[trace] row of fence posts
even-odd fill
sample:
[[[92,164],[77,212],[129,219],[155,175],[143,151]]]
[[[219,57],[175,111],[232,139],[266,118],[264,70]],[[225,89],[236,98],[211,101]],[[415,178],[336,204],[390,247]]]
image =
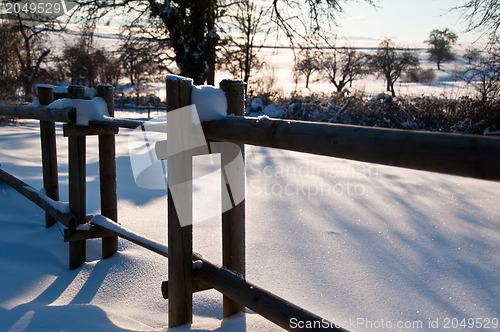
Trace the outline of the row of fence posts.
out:
[[[115,135],[119,130],[93,125],[88,127],[63,124],[63,135],[68,138],[68,162],[69,202],[70,210],[77,216],[77,224],[83,224],[87,222],[86,217],[86,135],[98,135],[101,214],[117,222],[116,154],[115,149]],[[59,195],[55,123],[51,121],[40,121],[41,149],[42,153],[43,185],[47,196],[52,199],[58,201]],[[75,229],[66,229],[65,234],[65,240],[69,242],[69,269],[76,269],[86,261],[86,238],[99,237],[104,233],[98,231],[87,234],[79,232]],[[99,85],[97,89],[97,96],[103,98],[106,103],[110,117],[114,117],[114,87],[109,85]],[[108,234],[102,238],[102,258],[109,258],[118,250],[118,236]],[[39,102],[42,106],[50,104],[54,100],[52,87],[39,86],[37,90]],[[68,99],[85,99],[85,86],[68,86]],[[46,227],[50,227],[55,224],[55,219],[46,212]]]
[[[77,224],[86,224],[86,135],[99,135],[99,163],[101,214],[117,222],[117,194],[115,136],[117,129],[99,125],[81,126],[70,124],[63,124],[63,135],[68,138],[69,205],[71,210],[77,217]],[[169,302],[169,328],[192,322],[192,293],[203,288],[197,287],[193,277],[192,225],[181,227],[172,197],[168,190],[168,275],[169,281],[162,284],[162,289]],[[245,200],[230,209],[222,213],[222,256],[223,266],[245,277]],[[47,196],[54,200],[59,200],[55,125],[53,121],[40,121],[42,153],[43,181]],[[69,269],[76,269],[86,261],[86,239],[100,237],[104,234],[97,229],[94,233],[67,228],[65,232],[65,241],[69,241]],[[192,79],[167,79],[167,113],[191,104]],[[244,116],[244,83],[239,80],[223,80],[219,86],[225,92],[228,103],[228,114]],[[107,104],[109,115],[114,117],[114,95],[113,86],[102,85],[97,87],[97,96],[103,98]],[[102,258],[111,257],[117,250],[118,244],[117,236],[110,236],[108,232],[102,239]],[[174,166],[168,167],[168,173],[179,171],[186,172],[188,181],[192,182],[192,158],[184,158]],[[223,296],[223,318],[244,310],[244,306],[232,300],[228,296]],[[38,87],[38,97],[41,105],[49,105],[53,100],[53,92],[51,87]],[[85,99],[85,88],[81,86],[69,86],[68,97],[72,99]],[[229,154],[221,154],[221,173],[225,176],[224,168],[233,160]],[[233,179],[242,188],[245,184],[245,170],[243,166],[237,179]],[[46,226],[50,228],[55,222],[54,218],[46,214]],[[222,179],[223,193],[227,188],[227,179]],[[188,198],[188,204],[192,204],[191,191]],[[241,152],[244,157],[243,145],[239,145]]]

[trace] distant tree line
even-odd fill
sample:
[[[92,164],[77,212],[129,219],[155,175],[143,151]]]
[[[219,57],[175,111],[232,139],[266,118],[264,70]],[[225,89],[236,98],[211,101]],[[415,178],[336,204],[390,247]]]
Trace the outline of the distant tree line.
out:
[[[386,83],[386,90],[395,96],[394,84],[408,69],[418,67],[419,61],[417,54],[413,51],[406,49],[397,48],[391,39],[386,39],[381,42],[377,50],[374,54],[361,53],[354,48],[348,47],[334,47],[326,49],[304,49],[299,53],[294,70],[296,75],[304,75],[306,79],[306,87],[308,87],[310,76],[315,72],[320,73],[335,86],[337,92],[342,92],[347,85],[351,85],[354,80],[370,74],[374,74],[378,76],[383,77]]]
[[[431,69],[421,69],[418,54],[414,51],[396,46],[391,39],[381,41],[375,53],[368,54],[351,47],[338,47],[332,46],[327,48],[315,47],[304,48],[298,53],[293,71],[296,77],[303,76],[305,80],[305,87],[308,88],[314,74],[328,81],[333,84],[337,93],[343,92],[346,87],[352,85],[353,81],[368,75],[375,75],[384,79],[386,89],[392,96],[396,96],[395,83],[404,76],[408,82],[431,82],[435,79],[435,75]],[[463,57],[467,62],[460,66],[464,68],[454,73],[456,78],[464,81],[477,92],[483,104],[491,100],[497,100],[500,96],[500,47],[494,43],[482,50],[475,48],[467,50]],[[435,62],[439,71],[442,63],[456,60],[456,55],[452,49],[452,45],[456,43],[458,36],[448,29],[433,29],[427,41],[429,45],[429,60]]]

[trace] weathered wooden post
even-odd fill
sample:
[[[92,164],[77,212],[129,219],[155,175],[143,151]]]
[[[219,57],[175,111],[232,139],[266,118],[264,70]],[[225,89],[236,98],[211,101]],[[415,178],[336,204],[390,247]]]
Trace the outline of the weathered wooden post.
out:
[[[60,200],[59,199],[58,175],[57,164],[56,138],[55,125],[55,121],[40,121],[41,152],[42,154],[43,182],[43,186],[48,197],[56,201]],[[38,98],[40,105],[45,106],[53,102],[54,99],[52,87],[38,86],[37,89]],[[56,220],[50,214],[46,213],[45,222],[46,220],[46,227],[48,228],[55,224]]]
[[[85,223],[86,211],[86,136],[68,136],[69,159],[68,163],[69,177],[69,203],[71,211],[76,215],[79,224]],[[82,265],[86,259],[86,240],[75,240],[69,242],[69,269],[75,269]],[[85,98],[85,88],[82,86],[68,86],[68,97],[72,99],[81,99]]]
[[[115,138],[114,134],[99,135],[99,163],[100,185],[101,214],[117,222],[117,191],[116,168],[116,161]],[[97,87],[97,96],[103,98],[107,105],[108,112],[110,117],[114,117],[114,88],[110,85],[101,85]],[[111,257],[118,249],[118,236],[102,237],[102,255],[103,259]]]
[[[192,224],[181,226],[181,221],[179,207],[175,206],[172,194],[173,182],[183,183],[181,192],[176,192],[182,202],[183,218],[192,220],[192,157],[187,153],[180,153],[167,157],[168,189],[168,248],[169,252],[168,267],[168,296],[169,328],[176,327],[188,323],[192,323],[192,303],[193,283],[192,260]],[[170,126],[179,126],[172,122],[169,113],[191,104],[191,92],[192,80],[172,77],[167,77],[166,81],[167,101],[167,112],[168,144],[174,144],[175,135],[170,137]],[[188,114],[190,120],[192,115]]]
[[[231,209],[222,213],[222,245],[223,265],[229,269],[238,273],[244,278],[245,276],[245,201],[243,200]],[[220,88],[225,92],[228,106],[228,115],[244,116],[245,88],[245,83],[240,80],[224,80],[220,82]],[[222,182],[222,193],[226,189],[227,181],[225,170],[225,166],[229,165],[233,160],[234,156],[240,152],[244,159],[244,144],[234,147],[237,151],[224,151],[221,155],[221,167],[222,175],[225,177]],[[224,295],[223,298],[223,318],[228,317],[240,312],[244,312],[245,307]],[[243,164],[243,169],[239,170],[237,177],[231,178],[231,186],[239,188],[245,188],[245,169]]]

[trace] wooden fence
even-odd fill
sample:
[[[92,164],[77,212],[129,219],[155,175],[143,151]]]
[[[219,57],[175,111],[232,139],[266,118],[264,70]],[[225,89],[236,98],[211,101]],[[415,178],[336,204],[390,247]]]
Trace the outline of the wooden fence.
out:
[[[222,214],[223,266],[218,266],[192,251],[192,225],[181,227],[178,214],[168,191],[168,247],[134,235],[118,226],[117,219],[115,136],[120,128],[135,128],[145,123],[137,120],[113,119],[91,122],[90,126],[75,126],[76,118],[75,109],[52,110],[45,107],[0,106],[0,115],[40,120],[44,185],[47,195],[43,196],[15,177],[0,169],[0,179],[45,210],[47,228],[57,221],[66,226],[65,241],[69,241],[70,259],[69,266],[72,270],[85,262],[85,239],[102,238],[102,258],[111,257],[117,249],[117,236],[126,239],[168,258],[168,279],[161,287],[164,298],[168,298],[169,326],[174,327],[192,322],[192,293],[213,288],[223,293],[223,317],[228,317],[248,307],[287,330],[292,330],[290,323],[292,318],[302,321],[317,322],[318,330],[345,330],[245,280],[245,201]],[[409,131],[261,118],[244,118],[244,86],[241,81],[223,80],[219,86],[225,91],[228,102],[228,113],[236,116],[201,123],[207,140],[237,143],[243,151],[244,143],[349,159],[498,181],[500,177],[500,138]],[[85,138],[89,135],[99,135],[99,159],[101,202],[101,216],[92,218],[85,213]],[[54,208],[53,202],[59,200],[54,122],[63,122],[63,135],[69,139],[69,203],[71,212],[64,212]],[[190,96],[192,81],[188,79],[167,79],[167,112],[192,104]],[[169,159],[168,175],[180,170],[185,179],[192,179],[190,158]],[[106,101],[111,117],[114,112],[112,86],[100,86],[97,92]],[[41,105],[48,105],[52,100],[51,88],[39,88],[38,92]],[[83,87],[71,86],[68,94],[70,98],[83,98]],[[88,231],[79,231],[75,228],[89,220],[94,227]],[[221,169],[232,160],[229,156],[221,155]],[[236,180],[244,184],[245,170],[241,169]],[[193,204],[190,197],[187,204]]]
[[[148,119],[151,118],[151,111],[153,110],[162,111],[166,111],[167,109],[166,107],[158,106],[153,106],[150,105],[146,106],[116,106],[115,109],[118,110],[135,110],[142,111],[147,110],[148,118]]]

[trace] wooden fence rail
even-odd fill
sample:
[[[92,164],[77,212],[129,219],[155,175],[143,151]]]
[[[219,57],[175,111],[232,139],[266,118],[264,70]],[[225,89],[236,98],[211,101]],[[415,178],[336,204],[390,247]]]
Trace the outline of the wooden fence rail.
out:
[[[224,119],[202,123],[206,139],[276,148],[393,166],[492,180],[500,181],[500,138],[468,135],[364,127],[358,126],[260,118],[228,117]]]
[[[71,212],[64,212],[60,209],[56,207],[55,201],[46,196],[40,194],[37,190],[15,177],[1,169],[0,170],[0,180],[8,185],[37,205],[54,218],[68,228],[75,228],[78,224],[78,222],[75,214]]]
[[[194,267],[194,279],[202,282],[207,285],[216,289],[232,300],[252,310],[273,322],[286,330],[291,331],[302,330],[292,328],[290,323],[294,320],[302,322],[310,322],[316,326],[314,329],[302,329],[309,331],[348,331],[331,322],[300,307],[270,292],[247,281],[242,277],[227,269],[207,262],[202,262]]]
[[[43,106],[38,107],[34,107],[21,105],[0,105],[0,115],[2,116],[15,118],[22,119],[34,119],[39,120],[60,122],[69,123],[76,123],[76,108],[70,108],[54,109]]]
[[[151,118],[151,110],[167,110],[167,107],[155,106],[116,106],[115,109],[128,110],[147,110],[148,114],[148,119]]]
[[[241,117],[228,117],[223,119],[203,122],[202,126],[206,138],[210,140],[277,148],[294,151],[407,168],[498,181],[500,180],[500,138],[446,133],[377,128],[337,124],[319,123],[291,120]],[[136,128],[144,123],[143,121],[123,119],[108,121],[92,121],[91,123],[120,128]],[[165,132],[164,127],[156,124],[156,127],[148,126],[149,131]]]

